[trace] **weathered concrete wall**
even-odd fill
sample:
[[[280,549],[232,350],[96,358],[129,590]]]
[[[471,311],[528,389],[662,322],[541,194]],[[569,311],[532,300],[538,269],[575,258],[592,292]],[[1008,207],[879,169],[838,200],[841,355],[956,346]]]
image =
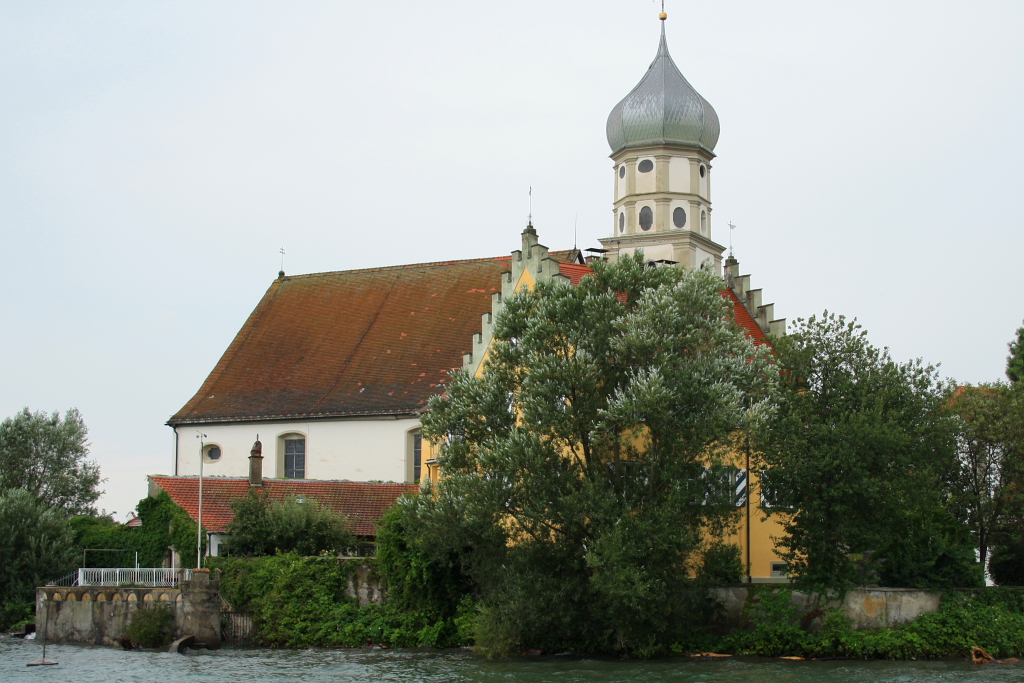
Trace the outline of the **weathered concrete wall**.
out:
[[[180,589],[166,588],[72,587],[44,587],[37,589],[36,610],[36,624],[38,633],[44,634],[48,642],[74,642],[113,645],[117,644],[131,615],[142,605],[157,603],[169,604],[175,615],[175,633],[179,631],[184,621],[184,613]]]
[[[36,626],[41,635],[45,631],[47,642],[74,642],[95,644],[116,645],[123,634],[132,614],[143,605],[166,604],[172,609],[174,616],[174,638],[189,634],[196,636],[196,640],[217,648],[221,640],[219,576],[196,572],[194,580],[181,582],[181,588],[109,587],[92,586],[84,587],[64,587],[50,586],[37,588],[36,605]]]
[[[387,600],[385,592],[382,587],[380,579],[374,567],[364,564],[356,564],[351,563],[346,596],[357,599],[360,606],[365,606],[369,604],[385,604]]]
[[[825,597],[793,590],[791,599],[799,614],[805,618],[810,629],[821,627],[821,610],[825,608],[841,608],[856,630],[883,628],[911,622],[923,613],[939,611],[941,595],[924,590],[893,588],[865,588],[847,591],[841,603],[838,595]],[[742,624],[743,610],[749,599],[753,607],[759,600],[758,596],[745,587],[727,587],[713,589],[712,593],[725,609],[727,625],[737,627]],[[759,592],[772,589],[761,587]]]

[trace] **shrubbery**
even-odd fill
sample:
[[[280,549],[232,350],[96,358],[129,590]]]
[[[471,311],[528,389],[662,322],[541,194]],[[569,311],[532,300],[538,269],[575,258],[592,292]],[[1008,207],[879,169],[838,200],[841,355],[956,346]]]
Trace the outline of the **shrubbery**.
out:
[[[450,647],[465,643],[465,634],[461,633],[457,624],[458,611],[449,618],[438,618],[435,613],[401,608],[397,604],[358,606],[356,600],[346,595],[350,569],[349,562],[332,557],[301,557],[292,553],[254,558],[227,558],[211,560],[211,564],[222,570],[222,595],[237,610],[251,612],[258,633],[256,641],[266,646],[296,648],[304,647],[361,646],[371,643],[392,647],[414,647],[419,646]],[[474,606],[469,600],[462,605],[462,614],[471,612]]]
[[[140,606],[131,616],[125,630],[125,634],[133,643],[142,647],[151,648],[163,647],[169,644],[173,638],[174,614],[170,606],[157,603],[149,605]]]
[[[349,528],[349,521],[312,498],[289,498],[283,501],[272,501],[267,494],[250,489],[247,495],[232,502],[235,515],[228,529],[227,549],[232,555],[259,556],[280,553],[296,553],[307,556],[317,555],[323,552],[340,552],[354,545],[354,538]]]
[[[676,652],[713,651],[732,654],[749,654],[767,656],[801,656],[809,658],[840,657],[858,659],[922,659],[967,657],[976,645],[996,657],[1020,656],[1024,651],[1024,591],[1009,589],[990,589],[948,592],[943,597],[940,612],[923,614],[910,624],[874,630],[854,631],[846,617],[836,608],[823,609],[823,627],[815,632],[802,629],[803,621],[791,599],[792,589],[762,587],[754,592],[744,610],[745,627],[721,636],[698,634],[690,641],[675,645]]]

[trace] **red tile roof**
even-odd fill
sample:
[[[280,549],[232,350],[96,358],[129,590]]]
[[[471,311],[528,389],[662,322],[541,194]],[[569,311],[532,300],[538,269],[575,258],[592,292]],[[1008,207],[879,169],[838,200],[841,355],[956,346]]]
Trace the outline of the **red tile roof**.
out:
[[[501,272],[509,269],[510,259],[506,257],[291,276],[275,280],[196,395],[168,421],[172,424],[294,417],[316,417],[413,413],[423,408],[431,394],[438,393],[450,370],[462,366],[462,354],[471,349],[473,335],[481,331],[481,314],[491,311],[491,294],[501,288]]]
[[[375,524],[389,507],[402,495],[415,493],[420,488],[414,484],[376,483],[316,480],[295,480],[265,479],[263,489],[272,500],[281,501],[293,496],[312,498],[334,511],[347,517],[351,522],[353,531],[357,536],[370,537],[375,536]],[[234,516],[230,502],[246,495],[250,489],[248,478],[232,478],[212,477],[203,479],[203,526],[212,533],[225,533]],[[194,520],[198,518],[198,476],[164,476],[156,475],[148,478],[166,491],[176,504],[183,508]]]
[[[726,289],[721,291],[723,296],[732,300],[736,323],[743,327],[756,345],[767,344],[771,345],[765,334],[757,323],[731,289]]]
[[[576,286],[584,276],[594,272],[589,266],[575,263],[563,263],[559,264],[560,273],[569,278],[572,285]]]

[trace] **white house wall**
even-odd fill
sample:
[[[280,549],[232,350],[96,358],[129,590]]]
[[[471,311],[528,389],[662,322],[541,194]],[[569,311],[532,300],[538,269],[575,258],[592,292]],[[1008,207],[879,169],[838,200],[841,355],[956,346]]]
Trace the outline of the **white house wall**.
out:
[[[204,460],[204,476],[248,477],[250,451],[258,435],[263,445],[263,475],[269,478],[283,476],[283,435],[301,435],[306,441],[305,479],[345,479],[355,481],[411,481],[411,432],[419,428],[419,420],[412,418],[386,419],[321,420],[300,422],[252,422],[232,424],[178,425],[175,430],[177,434],[176,461],[178,475],[198,475],[200,454],[199,432],[206,435],[204,443],[220,446],[221,456],[218,461]]]

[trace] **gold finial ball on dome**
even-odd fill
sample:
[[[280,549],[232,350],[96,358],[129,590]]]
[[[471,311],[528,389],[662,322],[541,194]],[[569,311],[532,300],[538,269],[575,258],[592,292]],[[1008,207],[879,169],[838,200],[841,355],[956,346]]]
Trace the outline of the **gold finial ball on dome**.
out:
[[[663,21],[667,19],[667,13],[665,12],[661,12],[659,15],[659,19]]]

